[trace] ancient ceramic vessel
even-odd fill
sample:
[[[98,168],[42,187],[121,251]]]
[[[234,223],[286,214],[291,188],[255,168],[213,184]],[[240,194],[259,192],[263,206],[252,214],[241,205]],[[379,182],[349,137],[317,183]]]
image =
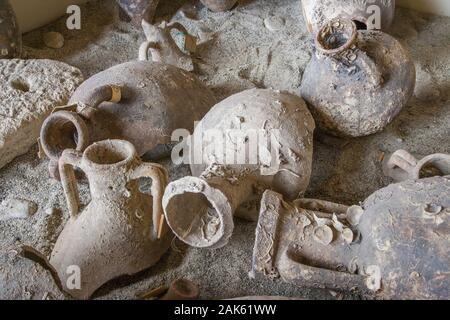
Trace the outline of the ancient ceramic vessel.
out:
[[[215,103],[215,99],[210,90],[206,87],[193,75],[176,67],[161,63],[144,61],[134,61],[118,65],[93,76],[82,84],[76,91],[69,102],[67,107],[58,108],[44,123],[41,130],[41,142],[43,151],[50,159],[50,173],[57,178],[56,164],[62,152],[66,149],[71,148],[82,151],[93,142],[108,139],[124,139],[134,144],[140,156],[160,144],[170,143],[172,133],[175,129],[182,128],[192,131],[195,120],[200,120]]]
[[[212,11],[216,12],[220,12],[227,11],[233,8],[234,6],[238,1],[239,0],[201,0],[201,1],[206,7]]]
[[[369,1],[359,0],[302,0],[301,2],[304,15],[309,32],[316,33],[328,21],[337,17],[343,17],[355,21],[360,29],[378,29],[387,30],[391,25],[393,21],[395,12],[395,0],[373,0]]]
[[[192,59],[189,55],[180,49],[172,37],[171,31],[176,30],[184,35],[185,39],[193,39],[183,25],[177,22],[167,23],[164,21],[159,26],[153,25],[143,20],[142,25],[147,41],[141,44],[139,55],[139,60],[143,61],[147,61],[147,60],[164,63],[176,66],[187,71],[193,71],[194,67]],[[151,57],[148,56],[150,51]]]
[[[337,18],[328,22],[318,33],[315,40],[316,50],[304,73],[300,91],[302,96],[308,104],[316,121],[321,128],[335,135],[355,137],[369,135],[380,131],[393,120],[393,119],[407,103],[413,92],[415,84],[415,67],[409,55],[399,42],[392,37],[380,31],[358,31],[355,24],[349,19]]]
[[[345,207],[333,205],[312,206],[307,202],[301,200],[290,203],[283,201],[282,196],[272,191],[267,191],[262,200],[260,217],[256,233],[256,240],[253,257],[253,273],[260,272],[272,278],[280,277],[285,281],[301,287],[318,287],[346,291],[356,290],[366,296],[387,299],[448,299],[450,282],[448,275],[450,271],[450,178],[446,176],[407,181],[397,184],[393,184],[374,193],[360,206]],[[320,207],[322,211],[315,210]]]
[[[70,214],[70,218],[60,235],[51,254],[50,264],[57,272],[64,290],[76,298],[87,299],[93,294],[95,290],[108,281],[122,275],[131,275],[154,265],[168,248],[172,238],[171,233],[162,229],[162,215],[161,198],[168,179],[167,172],[162,166],[151,163],[142,163],[133,145],[124,140],[106,140],[95,143],[86,149],[83,154],[75,150],[65,150],[59,162],[59,168]],[[91,193],[91,202],[79,213],[79,199],[73,167],[80,168],[87,176]],[[152,179],[152,196],[141,193],[139,189],[138,178],[147,177]],[[80,276],[78,288],[74,277],[70,277],[78,272]],[[160,239],[156,236],[162,231]]]
[[[0,3],[0,59],[16,58],[20,57],[22,46],[22,39],[17,22],[15,14],[8,0],[2,0]]]
[[[116,0],[122,10],[124,11],[136,26],[140,26],[143,20],[149,23],[153,21],[155,15],[156,9],[160,1],[161,0]]]
[[[190,139],[190,150],[184,154],[194,154],[190,160],[192,175],[171,183],[166,190],[163,200],[166,220],[176,235],[184,242],[194,247],[217,248],[226,245],[234,229],[233,215],[253,221],[257,219],[262,192],[270,187],[291,199],[304,192],[309,184],[312,160],[314,121],[304,102],[299,96],[272,90],[252,89],[233,95],[213,107],[198,125]],[[266,148],[268,140],[271,148]]]
[[[389,157],[388,156],[383,164],[383,170],[386,175],[391,177],[396,181],[402,181],[410,179],[415,180],[422,178],[425,176],[439,175],[444,176],[450,175],[450,154],[433,154],[425,157],[419,161],[413,156],[405,150],[398,150]]]

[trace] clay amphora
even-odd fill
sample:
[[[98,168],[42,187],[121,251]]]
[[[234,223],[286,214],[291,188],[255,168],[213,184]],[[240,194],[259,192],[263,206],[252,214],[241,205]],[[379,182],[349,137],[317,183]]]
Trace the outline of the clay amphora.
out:
[[[140,26],[143,20],[149,23],[153,21],[157,7],[160,1],[161,0],[116,0],[120,7],[136,26]]]
[[[253,273],[260,272],[272,278],[280,277],[285,281],[301,287],[317,287],[345,291],[357,290],[362,294],[371,297],[386,299],[448,299],[450,283],[450,191],[450,177],[437,177],[416,180],[408,180],[397,184],[393,184],[374,193],[360,206],[349,207],[304,199],[288,203],[283,200],[281,195],[272,191],[267,191],[262,200],[260,217],[256,233],[256,240],[253,257]]]
[[[19,58],[21,53],[22,45],[22,38],[17,21],[15,14],[10,4],[9,0],[2,0],[0,3],[0,59]]]
[[[163,225],[161,202],[163,191],[168,180],[167,172],[161,165],[150,163],[142,163],[133,145],[124,140],[106,140],[92,144],[83,154],[75,150],[65,150],[59,161],[59,168],[70,214],[70,218],[59,236],[50,258],[50,264],[57,272],[64,290],[79,299],[87,299],[102,285],[112,279],[122,275],[131,275],[154,265],[169,247],[172,236]],[[89,180],[91,202],[79,213],[79,199],[73,167],[81,168]],[[152,196],[141,193],[137,180],[144,177],[152,179]],[[75,276],[80,275],[78,286]],[[158,232],[162,236],[158,240]]]
[[[198,162],[194,155],[190,160],[192,176],[183,178],[170,184],[166,189],[163,201],[166,219],[173,232],[183,241],[191,246],[205,248],[219,248],[227,243],[234,229],[233,215],[256,222],[258,216],[260,199],[265,189],[272,188],[280,192],[288,198],[293,199],[305,191],[309,183],[312,161],[314,121],[303,100],[298,96],[273,90],[251,89],[234,95],[214,106],[197,126],[191,138],[190,145],[195,152],[200,149],[202,156]],[[263,148],[267,138],[271,139],[271,151]],[[212,132],[215,136],[211,141],[207,138]],[[253,163],[250,159],[253,155],[258,157]],[[234,156],[246,158],[238,162]],[[259,133],[259,139],[255,142],[255,136]],[[256,146],[261,151],[257,155]],[[272,158],[270,152],[275,153]],[[261,152],[266,150],[269,154]]]
[[[326,22],[339,16],[347,18],[355,21],[360,29],[378,29],[387,30],[391,25],[393,21],[395,12],[395,0],[372,0],[368,1],[362,0],[302,0],[301,2],[303,11],[307,26],[309,31],[315,34]]]
[[[235,5],[238,1],[239,0],[201,0],[201,1],[206,7],[212,11],[217,12],[221,12],[231,10]]]
[[[170,143],[172,133],[175,129],[184,128],[192,131],[195,121],[200,120],[215,103],[215,98],[211,91],[192,74],[170,65],[157,62],[143,61],[134,61],[118,65],[97,74],[85,81],[75,92],[66,107],[57,108],[54,113],[46,119],[41,129],[40,139],[43,151],[50,159],[50,174],[57,178],[57,160],[65,149],[71,148],[82,151],[93,142],[108,139],[123,139],[129,141],[135,145],[140,155],[152,150],[158,145]],[[164,46],[164,42],[159,45]]]
[[[415,67],[407,52],[396,39],[380,31],[358,31],[355,24],[351,20],[342,18],[337,18],[328,22],[317,34],[315,43],[316,51],[305,70],[300,91],[302,96],[308,104],[316,121],[321,128],[335,135],[355,137],[369,135],[380,131],[387,126],[406,104],[413,93],[415,82]]]
[[[159,26],[153,25],[143,20],[142,25],[147,41],[141,44],[139,55],[139,60],[143,61],[152,60],[152,61],[164,63],[176,66],[187,71],[193,71],[194,69],[192,58],[181,50],[172,37],[171,31],[176,30],[184,35],[186,39],[194,39],[188,32],[184,26],[177,22],[168,23],[164,21]],[[149,51],[151,55],[151,60],[149,56]]]

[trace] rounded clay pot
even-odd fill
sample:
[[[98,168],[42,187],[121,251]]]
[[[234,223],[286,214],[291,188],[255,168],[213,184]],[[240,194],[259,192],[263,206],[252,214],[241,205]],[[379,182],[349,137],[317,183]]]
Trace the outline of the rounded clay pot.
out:
[[[380,31],[358,31],[355,24],[349,19],[338,18],[328,22],[316,36],[316,50],[304,72],[300,93],[307,103],[319,127],[324,130],[337,136],[356,137],[364,136],[376,133],[384,129],[394,118],[407,103],[413,93],[415,85],[415,66],[408,53],[396,39]]]

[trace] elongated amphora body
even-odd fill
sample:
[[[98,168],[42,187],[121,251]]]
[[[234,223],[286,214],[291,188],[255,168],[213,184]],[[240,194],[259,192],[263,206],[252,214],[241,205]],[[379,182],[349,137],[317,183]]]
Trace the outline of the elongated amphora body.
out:
[[[407,179],[379,190],[366,199],[361,206],[348,207],[316,200],[299,199],[293,202],[285,202],[280,194],[270,191],[265,192],[262,202],[253,257],[253,274],[261,273],[273,278],[280,278],[299,287],[317,287],[345,291],[357,291],[372,298],[391,299],[450,299],[450,293],[450,175],[450,156],[441,154],[427,157],[421,163],[434,164],[445,176],[411,179],[417,166],[411,165],[413,157],[401,150],[389,160],[389,168],[394,171],[397,178],[402,176]],[[398,174],[403,170],[405,174]]]

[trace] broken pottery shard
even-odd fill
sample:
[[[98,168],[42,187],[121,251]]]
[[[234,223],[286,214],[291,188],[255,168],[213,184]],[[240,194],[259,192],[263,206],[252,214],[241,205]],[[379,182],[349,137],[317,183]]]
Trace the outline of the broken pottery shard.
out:
[[[9,199],[2,202],[0,206],[0,221],[4,221],[14,219],[24,219],[29,217],[33,215],[37,211],[38,207],[34,202],[26,200],[20,199]]]
[[[198,284],[188,279],[181,278],[172,282],[166,293],[159,299],[162,300],[194,300],[198,299],[200,293],[199,290]]]
[[[37,140],[42,123],[55,106],[66,104],[68,100],[77,87],[83,80],[81,71],[64,63],[50,60],[0,60],[0,169],[18,156],[26,153]]]

